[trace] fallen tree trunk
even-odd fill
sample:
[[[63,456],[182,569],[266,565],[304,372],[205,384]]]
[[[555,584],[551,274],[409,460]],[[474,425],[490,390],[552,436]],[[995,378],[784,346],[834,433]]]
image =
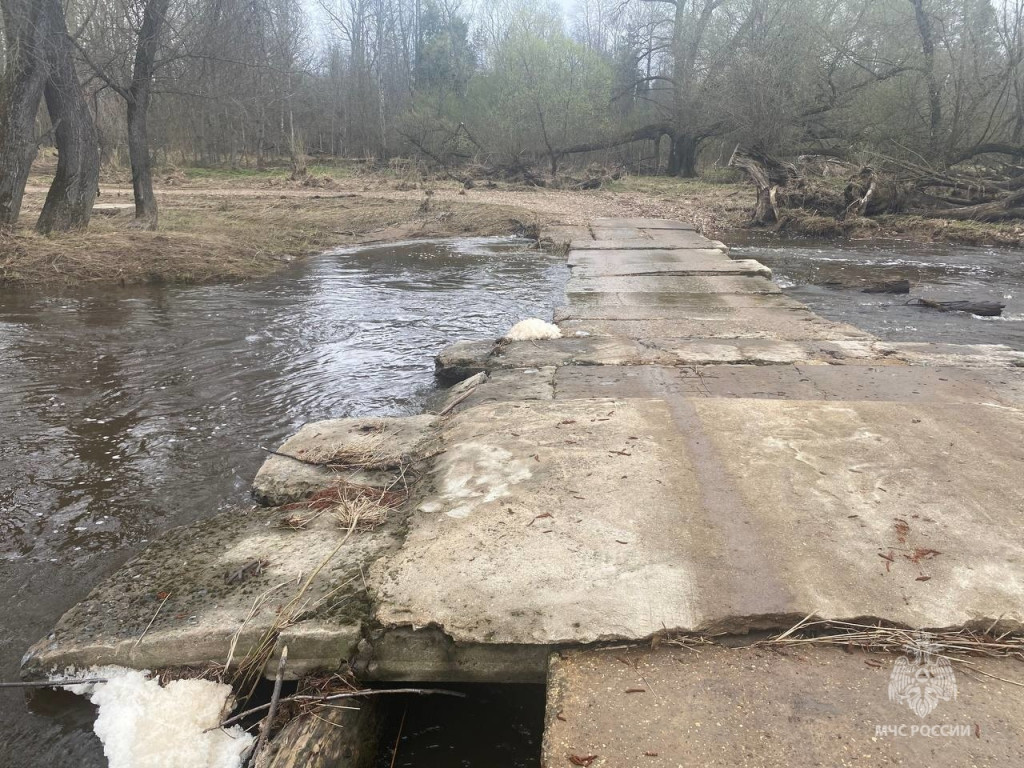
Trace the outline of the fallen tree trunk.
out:
[[[1015,219],[1024,218],[1024,188],[1006,197],[994,201],[971,206],[931,210],[920,212],[924,216],[930,218],[943,218],[957,220],[966,220],[991,223]]]
[[[944,312],[957,311],[988,317],[1000,317],[1006,305],[998,302],[986,301],[975,302],[971,301],[934,301],[921,298],[917,298],[907,302],[907,306],[920,306],[939,310]]]

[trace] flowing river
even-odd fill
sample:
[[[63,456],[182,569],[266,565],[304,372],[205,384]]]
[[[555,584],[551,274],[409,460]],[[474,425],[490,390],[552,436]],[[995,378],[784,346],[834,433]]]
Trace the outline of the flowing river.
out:
[[[247,502],[248,486],[263,458],[262,447],[273,447],[307,421],[338,417],[417,413],[433,390],[433,355],[458,338],[497,337],[520,318],[550,318],[568,275],[563,262],[514,240],[462,239],[342,251],[303,261],[270,280],[236,286],[106,289],[59,296],[0,293],[0,647],[0,679],[16,680],[21,654],[97,582],[162,531]],[[1000,343],[1024,349],[1024,268],[1020,251],[884,243],[845,245],[748,241],[734,247],[734,256],[756,258],[773,267],[779,284],[823,315],[857,325],[888,340]],[[69,695],[0,690],[0,766],[104,766],[106,761],[91,730],[92,706]],[[535,764],[538,707],[514,697],[494,705],[512,739],[505,744],[481,735],[456,761],[430,723],[408,728],[409,749],[397,765],[482,765],[499,754],[503,768]],[[908,297],[860,293],[864,283],[909,278],[913,295],[936,299],[1000,300],[1008,305],[1003,319],[983,318],[904,306]],[[464,756],[483,749],[482,762]],[[461,722],[473,712],[451,712]]]
[[[274,447],[309,420],[366,415],[417,414],[433,390],[433,355],[456,339],[498,337],[520,318],[550,317],[569,273],[563,262],[516,240],[464,239],[342,251],[303,261],[269,281],[237,285],[98,290],[65,296],[0,294],[0,658],[0,679],[16,680],[21,654],[96,583],[162,531],[247,502],[248,487],[264,456],[261,447]],[[92,706],[71,695],[0,690],[0,766],[105,766],[100,744],[91,733]]]

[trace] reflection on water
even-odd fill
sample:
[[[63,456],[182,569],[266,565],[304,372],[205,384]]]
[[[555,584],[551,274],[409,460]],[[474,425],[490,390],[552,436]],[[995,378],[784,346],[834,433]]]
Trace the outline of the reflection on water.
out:
[[[261,446],[273,446],[309,420],[360,415],[397,415],[417,412],[432,388],[433,355],[455,339],[496,337],[518,320],[532,315],[549,319],[567,276],[563,262],[527,248],[521,241],[469,239],[344,251],[307,261],[269,281],[244,285],[101,291],[67,297],[0,294],[0,609],[0,679],[15,679],[21,653],[96,582],[161,531],[245,501],[249,484],[262,459]],[[37,695],[32,706],[49,716],[29,714],[23,694],[0,690],[0,765],[105,765],[88,727],[89,706]]]
[[[1024,350],[1024,253],[1016,250],[897,242],[822,244],[806,241],[759,243],[753,240],[731,249],[735,258],[754,258],[773,268],[776,282],[790,295],[803,302],[823,316],[853,324],[884,339],[896,341],[941,341],[964,344],[1003,344]],[[996,301],[1006,304],[1002,318],[981,318],[958,312],[945,313],[905,305],[911,296],[943,301],[965,300]],[[910,296],[861,293],[866,284],[907,278],[911,284]]]

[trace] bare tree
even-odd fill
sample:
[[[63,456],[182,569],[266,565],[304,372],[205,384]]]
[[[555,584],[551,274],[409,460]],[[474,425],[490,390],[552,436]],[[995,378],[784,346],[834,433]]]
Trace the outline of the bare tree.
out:
[[[19,218],[27,179],[38,150],[35,127],[36,119],[47,78],[46,57],[47,17],[45,5],[31,0],[2,0],[0,6],[3,16],[7,51],[5,71],[0,93],[0,229],[14,228]]]
[[[98,190],[100,160],[95,126],[81,87],[75,67],[73,43],[69,36],[61,0],[44,0],[49,12],[50,33],[47,50],[48,75],[44,94],[58,152],[58,167],[36,227],[41,234],[87,228],[92,209]]]

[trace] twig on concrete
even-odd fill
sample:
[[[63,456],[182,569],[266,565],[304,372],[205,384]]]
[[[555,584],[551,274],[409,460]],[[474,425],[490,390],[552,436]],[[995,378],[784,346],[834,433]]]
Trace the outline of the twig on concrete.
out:
[[[171,595],[170,593],[166,593],[146,628],[133,645],[132,650],[134,651],[142,641],[155,621],[163,607]]]

